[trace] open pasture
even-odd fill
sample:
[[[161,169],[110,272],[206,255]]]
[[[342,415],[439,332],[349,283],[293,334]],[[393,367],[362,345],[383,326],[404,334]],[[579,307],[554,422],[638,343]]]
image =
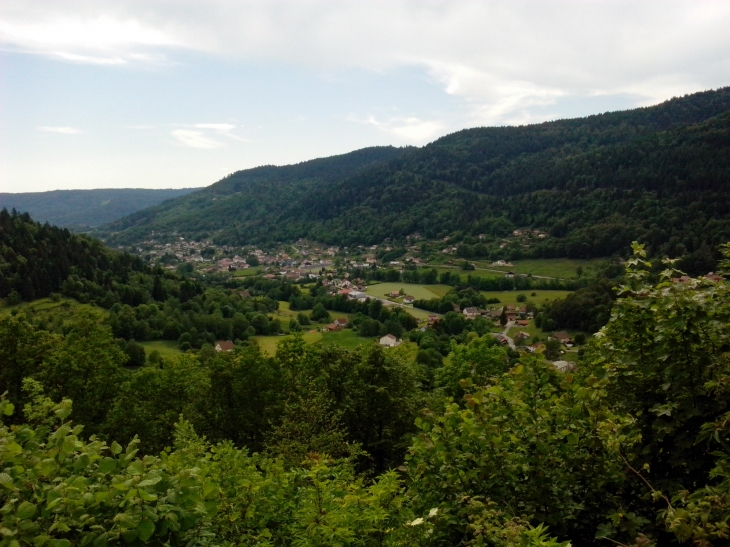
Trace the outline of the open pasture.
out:
[[[276,352],[278,343],[290,337],[291,336],[279,336],[276,335],[272,336],[253,336],[250,340],[255,341],[263,353],[269,356],[273,356]],[[323,333],[319,332],[309,332],[305,331],[303,334],[303,338],[306,343],[313,343],[322,340]]]
[[[496,298],[500,300],[500,304],[505,305],[524,305],[524,303],[517,302],[518,295],[522,294],[526,296],[526,300],[533,303],[538,306],[543,304],[548,301],[561,299],[570,294],[570,291],[552,290],[525,290],[523,291],[481,291],[479,292],[487,298]]]
[[[145,349],[146,354],[148,358],[152,351],[158,351],[160,355],[163,359],[173,359],[183,353],[179,348],[177,342],[165,340],[158,340],[154,341],[139,342]]]
[[[312,310],[291,310],[289,301],[279,301],[279,309],[268,315],[273,319],[278,319],[281,321],[283,329],[288,329],[288,323],[290,319],[297,317],[300,312],[309,317]],[[351,314],[330,310],[328,311],[333,322],[337,318],[346,318],[349,320]],[[322,325],[315,322],[314,321],[311,328],[315,328]]]
[[[512,261],[513,266],[493,266],[491,261],[474,261],[478,268],[506,272],[510,271],[515,273],[520,274],[566,279],[577,278],[577,271],[579,267],[582,268],[582,276],[593,276],[605,259],[600,258],[596,259],[579,259],[557,258],[555,259],[528,259]],[[480,274],[488,273],[476,269],[475,274]]]
[[[447,285],[434,285],[416,284],[393,282],[386,282],[367,286],[366,294],[380,298],[384,298],[392,292],[397,292],[401,289],[408,295],[415,297],[417,299],[427,299],[443,297],[451,288]]]

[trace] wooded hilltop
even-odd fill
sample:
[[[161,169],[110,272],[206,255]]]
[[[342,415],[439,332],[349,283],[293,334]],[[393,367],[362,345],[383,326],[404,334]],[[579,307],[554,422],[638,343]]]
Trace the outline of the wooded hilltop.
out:
[[[292,241],[303,238],[339,245],[380,243],[387,238],[398,240],[416,232],[429,240],[459,233],[490,243],[520,227],[544,230],[550,237],[524,251],[525,257],[601,257],[624,252],[634,239],[644,243],[652,256],[717,255],[716,248],[730,237],[730,87],[673,99],[656,106],[525,126],[468,129],[449,135],[421,148],[372,148],[284,167],[267,166],[238,172],[207,188],[137,213],[106,226],[97,233],[112,244],[128,244],[173,233],[196,240],[210,238],[220,244],[257,244]]]

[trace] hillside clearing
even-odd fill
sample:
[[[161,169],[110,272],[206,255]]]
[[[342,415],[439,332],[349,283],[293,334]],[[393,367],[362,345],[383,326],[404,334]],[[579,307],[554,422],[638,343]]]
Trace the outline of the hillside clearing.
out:
[[[165,340],[159,340],[155,341],[139,342],[145,348],[145,352],[148,358],[152,351],[158,351],[161,357],[165,359],[173,359],[183,354],[183,353],[179,348],[177,342]]]

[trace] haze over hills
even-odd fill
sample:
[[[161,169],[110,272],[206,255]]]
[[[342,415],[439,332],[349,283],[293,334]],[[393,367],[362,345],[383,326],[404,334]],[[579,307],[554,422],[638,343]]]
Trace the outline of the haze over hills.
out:
[[[501,237],[520,227],[546,230],[551,237],[519,252],[534,257],[592,257],[624,252],[634,238],[647,242],[651,250],[675,256],[705,252],[730,238],[730,87],[669,100],[657,106],[526,126],[467,129],[447,136],[424,147],[404,149],[374,148],[286,167],[264,167],[240,171],[203,190],[130,215],[107,226],[100,233],[114,243],[131,243],[155,233],[175,233],[197,239],[211,237],[217,242],[235,244],[292,241],[304,236],[331,244],[375,243],[417,232],[430,239],[460,232],[470,236]]]
[[[176,189],[126,189],[60,190],[45,192],[19,193],[0,193],[0,208],[15,209],[20,212],[27,212],[36,220],[73,229],[84,229],[108,223],[135,212],[158,204],[166,200],[184,195],[197,190],[196,188]]]

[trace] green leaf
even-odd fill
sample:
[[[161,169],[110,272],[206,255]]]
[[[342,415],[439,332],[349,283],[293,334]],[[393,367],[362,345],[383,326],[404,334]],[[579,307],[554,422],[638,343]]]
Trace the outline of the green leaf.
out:
[[[148,502],[157,500],[158,499],[157,495],[150,494],[143,489],[139,489],[138,492],[139,497],[143,500]]]
[[[113,472],[116,469],[117,463],[115,459],[107,457],[100,461],[99,460],[98,466],[99,472],[105,474]]]
[[[7,488],[12,489],[13,484],[13,480],[11,476],[9,474],[2,472],[4,473],[0,473],[0,485],[1,485]]]
[[[64,420],[71,414],[72,410],[72,402],[67,399],[61,402],[58,409],[55,412],[56,416],[62,420]]]
[[[52,457],[44,460],[40,464],[40,469],[42,474],[46,476],[52,475],[55,471],[57,466],[55,461]]]
[[[110,447],[112,453],[116,455],[116,454],[120,454],[122,452],[122,448],[115,440]]]
[[[15,408],[13,404],[8,402],[4,406],[3,411],[4,415],[9,416],[13,414]]]
[[[120,527],[127,528],[133,528],[139,525],[137,519],[139,515],[135,515],[128,513],[122,513],[117,515],[113,520],[122,526]]]
[[[18,507],[16,511],[16,516],[20,519],[29,519],[35,514],[36,510],[36,505],[27,501],[23,501]]]
[[[20,454],[22,451],[22,447],[18,444],[14,442],[10,442],[6,447],[6,453],[10,455]]]
[[[139,535],[139,539],[143,541],[147,541],[153,534],[155,530],[155,524],[149,519],[146,518],[141,520],[137,528]]]
[[[142,481],[138,484],[138,487],[141,487],[152,486],[158,483],[162,480],[161,477],[157,476],[149,479],[146,479]]]
[[[88,454],[84,453],[75,460],[74,465],[74,469],[77,471],[84,469],[89,465],[90,459]]]

